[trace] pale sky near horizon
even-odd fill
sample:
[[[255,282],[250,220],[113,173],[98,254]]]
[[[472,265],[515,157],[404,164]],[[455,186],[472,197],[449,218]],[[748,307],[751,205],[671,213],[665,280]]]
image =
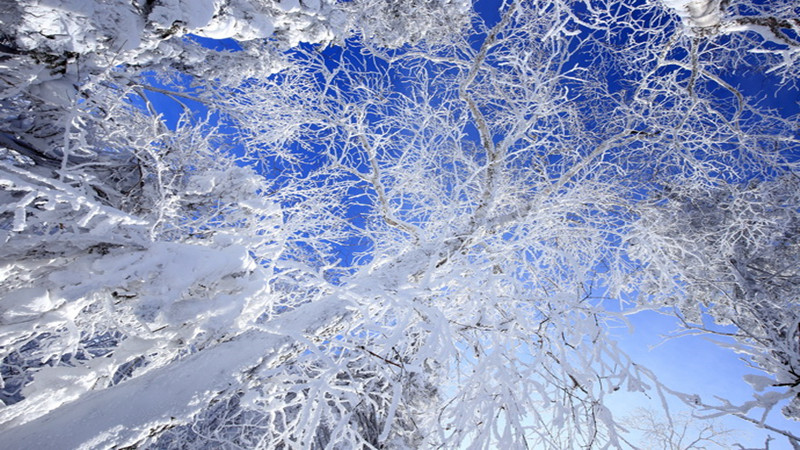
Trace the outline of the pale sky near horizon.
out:
[[[674,333],[679,325],[677,319],[653,312],[641,312],[628,317],[634,327],[632,334],[625,329],[619,329],[614,332],[621,348],[635,360],[656,373],[662,383],[677,391],[699,395],[704,402],[715,405],[714,396],[723,396],[733,402],[744,402],[752,398],[753,388],[741,378],[747,374],[766,375],[750,367],[732,349],[724,348],[713,342],[711,337],[685,336],[672,339],[663,338]],[[724,426],[740,432],[731,443],[739,443],[748,448],[764,448],[765,440],[769,434],[776,439],[770,442],[770,450],[792,449],[787,439],[735,417],[720,419]],[[660,402],[652,391],[650,402],[642,395],[630,395],[610,396],[612,411],[622,416],[640,406],[659,410]],[[795,434],[800,434],[800,423],[786,419],[777,408],[768,415],[768,421],[774,426],[783,428]],[[671,401],[669,406],[676,411],[689,410],[677,401]]]

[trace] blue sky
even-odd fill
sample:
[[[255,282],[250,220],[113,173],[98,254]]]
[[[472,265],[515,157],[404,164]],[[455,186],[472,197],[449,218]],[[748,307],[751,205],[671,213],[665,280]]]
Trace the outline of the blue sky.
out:
[[[714,340],[725,342],[723,338],[688,336],[666,339],[679,330],[677,319],[653,312],[642,312],[629,317],[634,329],[632,333],[621,329],[616,332],[619,344],[634,360],[652,370],[664,384],[677,391],[699,395],[704,402],[715,404],[715,396],[743,403],[751,399],[753,389],[741,378],[748,374],[764,374],[752,368],[730,349],[720,347]],[[770,443],[770,450],[791,448],[785,438],[779,438],[776,434],[756,427],[740,419],[728,417],[720,420],[725,426],[738,432],[734,443],[739,443],[747,447],[762,448],[768,435],[778,438]],[[640,395],[626,394],[613,406],[621,415],[640,407],[659,409],[659,402],[651,392],[652,400],[645,399]],[[800,432],[800,426],[797,422],[786,420],[777,408],[769,416],[769,422],[773,425],[792,431],[796,434]],[[677,411],[686,408],[672,400],[672,410]]]

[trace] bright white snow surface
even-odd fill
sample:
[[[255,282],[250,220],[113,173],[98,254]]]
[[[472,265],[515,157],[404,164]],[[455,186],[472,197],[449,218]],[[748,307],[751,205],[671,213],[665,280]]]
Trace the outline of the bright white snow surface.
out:
[[[100,448],[130,444],[146,436],[150,430],[174,422],[175,417],[188,417],[202,408],[213,394],[235,385],[235,377],[247,368],[270,364],[271,360],[294,341],[293,335],[312,334],[322,326],[331,322],[331,317],[346,315],[346,302],[332,298],[281,315],[280,326],[267,324],[263,327],[274,332],[252,330],[189,357],[104,390],[85,393],[80,399],[68,403],[37,419],[9,429],[1,429],[3,447],[16,449],[29,448],[33,449]]]
[[[251,332],[202,352],[197,353],[179,363],[170,365],[104,390],[87,393],[80,399],[67,404],[38,419],[2,432],[2,444],[5,448],[62,449],[87,447],[100,448],[134,442],[153,427],[170,424],[172,417],[186,417],[201,409],[205,403],[204,395],[216,391],[223,390],[234,382],[233,373],[258,363],[259,359],[271,349],[285,344],[287,339],[278,335],[261,332]]]

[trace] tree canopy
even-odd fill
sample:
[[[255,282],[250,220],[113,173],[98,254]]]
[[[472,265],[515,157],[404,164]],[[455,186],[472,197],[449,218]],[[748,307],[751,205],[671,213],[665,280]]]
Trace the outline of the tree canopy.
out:
[[[800,449],[800,437],[765,420],[773,409],[800,420],[800,205],[798,197],[798,59],[800,52],[800,8],[794,0],[729,2],[724,0],[526,0],[498,2],[498,20],[476,14],[467,0],[236,0],[232,1],[136,0],[128,3],[74,0],[24,0],[0,6],[0,431],[9,447],[276,448],[638,448],[626,425],[607,405],[621,391],[662,398],[666,420],[651,416],[649,436],[686,443],[687,423],[671,419],[667,397],[680,401],[698,417],[731,416],[757,425]],[[678,392],[624,352],[610,331],[645,309],[677,317],[685,334],[716,336],[764,375],[749,375],[753,399],[743,404]],[[694,442],[716,442],[715,427],[708,425]],[[775,97],[796,99],[793,105],[770,102]]]

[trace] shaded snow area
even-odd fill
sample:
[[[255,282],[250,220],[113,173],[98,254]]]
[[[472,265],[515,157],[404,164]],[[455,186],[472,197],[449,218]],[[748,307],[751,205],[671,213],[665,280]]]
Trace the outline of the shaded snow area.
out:
[[[30,421],[18,421],[24,425],[11,427],[6,422],[1,430],[4,447],[9,448],[63,449],[70,448],[104,448],[122,446],[140,441],[154,430],[161,430],[181,423],[178,418],[190,417],[199,411],[218,393],[240,383],[240,373],[256,368],[271,367],[281,362],[276,358],[285,353],[297,336],[317,333],[321,327],[346,311],[343,303],[333,298],[282,316],[279,324],[266,323],[263,329],[275,331],[248,331],[199,353],[194,354],[168,366],[152,370],[127,382],[96,392],[91,392],[53,412]],[[43,397],[42,403],[62,403]]]
[[[108,70],[122,63],[153,64],[186,56],[182,50],[187,43],[181,41],[179,37],[190,34],[217,39],[233,39],[243,42],[266,38],[272,38],[286,48],[301,42],[313,43],[330,41],[345,34],[348,24],[344,12],[334,9],[332,2],[268,1],[264,2],[204,0],[180,0],[115,2],[72,0],[22,0],[12,7],[4,7],[3,28],[15,30],[7,44],[18,51],[61,56],[71,63],[79,54],[81,67],[67,67],[68,71],[90,71],[96,68]],[[195,65],[202,61],[184,61]]]
[[[95,202],[59,181],[45,179],[23,169],[0,163],[0,216],[13,220],[12,230],[0,232],[4,242],[0,262],[0,348],[12,349],[29,342],[28,349],[20,351],[21,363],[39,365],[32,382],[23,373],[5,372],[4,383],[19,386],[24,402],[10,396],[4,400],[18,405],[0,409],[0,426],[6,428],[27,422],[103,385],[113,385],[142,367],[130,367],[126,376],[118,368],[147,357],[147,371],[187,352],[193,352],[236,334],[257,320],[269,301],[263,273],[239,239],[227,239],[224,233],[204,245],[176,242],[152,242],[146,222]],[[248,207],[267,217],[276,217],[274,208],[251,202]],[[97,342],[112,339],[113,354],[98,348]],[[52,242],[47,236],[58,233],[59,241]],[[53,358],[60,358],[65,364],[53,364]]]
[[[71,58],[81,55],[82,71],[96,66],[108,70],[122,63],[151,64],[177,58],[187,58],[182,50],[186,43],[175,39],[189,34],[216,39],[233,39],[241,43],[268,38],[279,48],[286,49],[305,43],[322,43],[341,42],[355,30],[395,46],[411,40],[462,26],[469,14],[471,6],[469,0],[450,0],[430,3],[418,0],[399,7],[380,0],[338,3],[332,0],[267,0],[259,1],[237,0],[174,0],[115,2],[92,0],[22,0],[3,8],[2,26],[6,34],[6,44],[19,51],[43,53]],[[436,7],[446,8],[448,14],[441,17],[432,16],[429,10]]]

